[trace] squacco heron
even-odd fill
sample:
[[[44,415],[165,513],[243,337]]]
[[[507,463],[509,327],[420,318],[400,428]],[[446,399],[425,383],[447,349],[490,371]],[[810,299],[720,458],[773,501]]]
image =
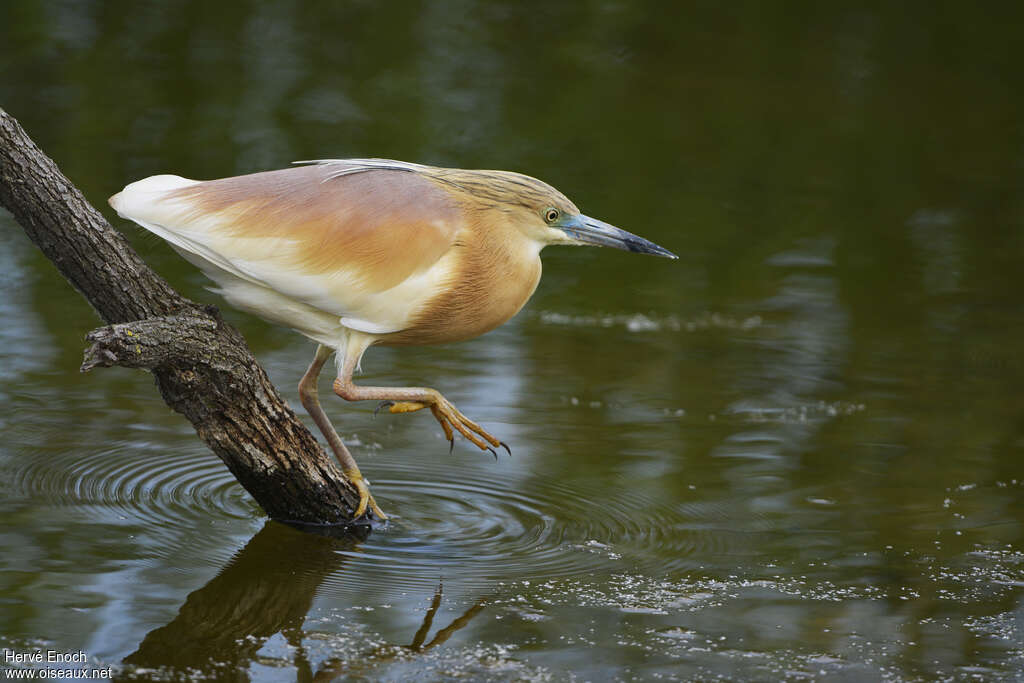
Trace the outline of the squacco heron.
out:
[[[507,171],[448,169],[385,159],[318,160],[287,169],[208,181],[159,174],[130,184],[108,200],[117,213],[161,237],[217,284],[219,293],[235,307],[293,329],[319,343],[313,360],[298,386],[301,400],[361,497],[353,518],[361,518],[369,508],[380,519],[387,519],[370,494],[368,484],[320,405],[316,381],[325,362],[337,352],[337,371],[333,391],[348,401],[376,400],[393,414],[430,409],[452,446],[455,432],[484,451],[508,446],[464,415],[436,389],[415,387],[396,388],[355,385],[352,378],[365,351],[372,345],[426,345],[470,339],[503,324],[519,311],[537,287],[541,272],[540,250],[548,245],[599,245],[675,258],[671,252],[643,238],[584,215],[558,190],[532,177]]]

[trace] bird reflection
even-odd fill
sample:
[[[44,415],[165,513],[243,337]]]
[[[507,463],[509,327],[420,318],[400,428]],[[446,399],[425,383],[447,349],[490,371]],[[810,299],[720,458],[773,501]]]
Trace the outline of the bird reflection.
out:
[[[326,681],[385,662],[404,654],[424,652],[441,645],[485,608],[483,598],[427,641],[435,616],[442,604],[443,588],[440,583],[421,625],[409,645],[383,645],[352,660],[331,657],[314,670],[303,643],[309,633],[303,627],[319,587],[327,577],[341,569],[348,560],[347,553],[358,546],[368,533],[367,527],[356,527],[345,533],[323,529],[320,534],[307,533],[270,520],[210,582],[189,595],[173,620],[149,632],[135,651],[122,660],[126,666],[115,680],[149,679],[157,669],[163,679],[209,677],[222,681],[250,681],[250,664],[265,657],[259,653],[269,639],[279,633],[291,647],[292,661],[300,680]]]
[[[312,679],[316,683],[325,683],[343,676],[364,672],[368,667],[397,658],[410,652],[414,653],[425,652],[447,641],[455,632],[464,627],[485,608],[485,599],[480,599],[460,616],[454,620],[446,627],[439,630],[429,642],[425,642],[433,623],[434,618],[442,603],[443,591],[443,584],[439,583],[438,587],[421,625],[409,646],[398,646],[386,645],[376,648],[354,661],[337,658],[328,659]]]
[[[415,651],[428,650],[447,641],[452,634],[463,627],[484,608],[484,602],[482,598],[448,626],[438,631],[433,639],[424,645],[425,640],[432,625],[433,619],[441,604],[443,591],[443,584],[439,583],[430,607],[424,617],[423,623],[415,635],[413,640],[408,649]]]

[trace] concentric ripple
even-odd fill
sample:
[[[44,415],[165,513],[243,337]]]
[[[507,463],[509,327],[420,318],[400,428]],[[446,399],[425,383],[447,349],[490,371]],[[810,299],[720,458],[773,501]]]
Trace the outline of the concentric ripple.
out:
[[[397,587],[434,586],[439,577],[456,578],[468,585],[624,570],[665,572],[691,566],[691,557],[744,555],[747,538],[724,525],[727,515],[719,509],[698,509],[684,501],[657,503],[632,494],[630,489],[609,484],[607,478],[579,477],[561,480],[518,467],[462,466],[455,470],[432,463],[379,459],[366,468],[373,473],[374,496],[394,518],[391,524],[350,549],[338,549],[349,559],[326,579],[324,589],[338,593],[390,591]],[[162,557],[180,547],[180,540],[170,542],[177,530],[196,530],[213,521],[261,520],[263,513],[218,459],[198,447],[182,452],[156,447],[144,441],[122,441],[80,456],[65,448],[42,449],[32,459],[11,459],[1,463],[6,498],[45,502],[53,506],[88,508],[88,515],[99,523],[145,527],[150,530],[147,551]],[[227,550],[222,531],[210,537]],[[208,558],[212,563],[227,559],[219,550]]]
[[[397,585],[419,586],[436,582],[439,576],[459,578],[462,582],[551,578],[622,569],[667,571],[690,565],[689,558],[707,552],[742,553],[743,540],[730,533],[723,534],[713,525],[697,524],[676,505],[657,505],[630,495],[628,491],[590,490],[576,482],[531,478],[527,484],[485,478],[486,470],[459,470],[458,481],[438,482],[438,470],[403,464],[400,470],[378,474],[373,483],[374,496],[395,518],[387,529],[379,531],[350,552],[351,563],[327,582],[334,590],[345,591]]]
[[[192,526],[199,520],[251,519],[259,515],[259,510],[221,462],[206,451],[185,454],[175,453],[143,443],[120,442],[105,449],[81,455],[64,450],[40,453],[37,457],[8,461],[5,474],[11,495],[58,506],[85,506],[102,521],[112,523],[136,523],[161,526]]]

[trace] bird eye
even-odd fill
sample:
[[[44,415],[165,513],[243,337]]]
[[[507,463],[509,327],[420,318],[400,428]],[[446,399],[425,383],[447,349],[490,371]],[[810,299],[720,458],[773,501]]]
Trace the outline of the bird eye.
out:
[[[545,211],[544,217],[547,223],[552,223],[556,221],[559,217],[560,213],[556,208],[550,208]]]

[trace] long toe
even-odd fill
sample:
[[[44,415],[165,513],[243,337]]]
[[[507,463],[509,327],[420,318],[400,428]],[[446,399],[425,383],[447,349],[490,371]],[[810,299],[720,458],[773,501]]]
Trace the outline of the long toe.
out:
[[[353,470],[346,470],[344,473],[349,480],[354,486],[359,496],[359,502],[353,514],[353,519],[356,520],[364,516],[368,507],[371,507],[375,515],[380,516],[382,520],[388,518],[380,510],[371,496],[368,485],[365,479],[357,469]]]
[[[441,425],[449,442],[453,441],[453,430],[458,432],[466,439],[482,450],[494,453],[493,447],[503,446],[507,449],[504,443],[486,431],[479,425],[462,414],[453,404],[443,398],[438,404],[431,406],[433,414]]]
[[[359,474],[358,478],[354,477],[351,478],[360,496],[359,503],[353,515],[353,520],[358,520],[364,516],[368,507],[375,517],[382,521],[389,519],[388,515],[385,514],[376,503],[369,491],[369,487],[365,479]]]
[[[375,517],[382,521],[385,521],[389,519],[389,516],[382,511],[376,503],[372,496],[370,494],[368,504]]]
[[[361,518],[365,514],[370,498],[368,491],[363,487],[357,487],[359,490],[360,499],[357,507],[353,514],[353,519],[356,520]]]

